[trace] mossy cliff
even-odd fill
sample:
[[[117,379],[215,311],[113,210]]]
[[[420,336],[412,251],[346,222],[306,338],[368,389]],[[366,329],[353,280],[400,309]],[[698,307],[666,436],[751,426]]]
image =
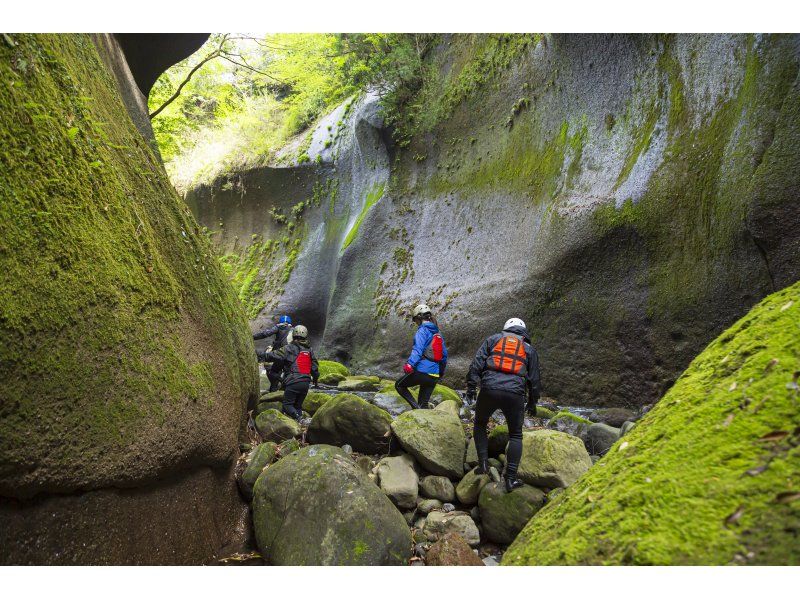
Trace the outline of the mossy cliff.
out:
[[[29,521],[30,527],[7,527],[21,533],[4,538],[0,560],[22,562],[151,562],[154,548],[166,563],[208,559],[228,539],[219,532],[235,514],[235,489],[227,472],[235,457],[238,434],[248,399],[257,393],[257,374],[245,317],[215,258],[212,247],[167,180],[159,158],[137,130],[120,97],[113,73],[103,62],[90,35],[13,35],[0,42],[0,108],[4,114],[0,131],[0,349],[0,520]],[[179,525],[179,511],[209,510],[208,526],[182,543],[167,529],[154,537],[155,546],[131,546],[127,525],[148,517],[161,491],[165,499],[163,526]],[[110,514],[119,518],[105,535],[98,531],[107,523],[83,511],[72,494],[83,496],[86,504],[106,501]],[[64,555],[70,525],[78,530],[73,552]],[[151,483],[180,471],[173,485]],[[49,525],[48,514],[64,518],[64,528]]]
[[[700,353],[661,401],[582,478],[534,516],[504,556],[502,564],[775,564],[800,565],[800,387],[800,282],[766,298]]]
[[[293,270],[272,307],[312,318],[326,353],[361,370],[383,375],[394,374],[410,348],[409,307],[423,300],[435,309],[450,346],[449,380],[458,385],[480,340],[514,315],[527,321],[540,354],[545,392],[563,404],[641,405],[657,401],[691,360],[711,340],[762,297],[800,278],[800,203],[796,201],[800,169],[799,37],[790,35],[444,35],[424,59],[428,71],[412,101],[382,122],[358,102],[343,131],[319,126],[309,137],[305,159],[282,167],[338,181],[335,209],[326,214],[324,202],[305,213],[306,225]],[[265,191],[245,187],[239,193],[243,211]],[[289,188],[281,201],[298,202],[309,195]],[[262,233],[262,228],[244,226],[239,238]],[[330,150],[319,149],[326,133],[335,139]],[[373,206],[369,196],[378,184],[383,191]],[[340,122],[344,106],[329,122]]]

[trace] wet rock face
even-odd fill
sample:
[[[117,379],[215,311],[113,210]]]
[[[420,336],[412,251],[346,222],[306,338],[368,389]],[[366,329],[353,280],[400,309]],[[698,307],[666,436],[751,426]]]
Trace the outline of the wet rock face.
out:
[[[394,565],[405,564],[410,555],[411,535],[406,521],[390,500],[352,461],[341,449],[326,445],[313,445],[301,449],[270,466],[259,478],[255,486],[253,508],[256,537],[260,550],[274,565]]]
[[[284,291],[267,309],[290,308],[324,331],[321,348],[363,370],[387,375],[407,356],[413,331],[407,320],[407,308],[423,299],[436,309],[450,352],[447,376],[460,381],[481,340],[498,329],[509,315],[526,320],[540,355],[546,392],[561,404],[639,406],[656,401],[703,346],[765,294],[800,277],[800,246],[797,242],[798,131],[796,78],[798,63],[796,36],[693,35],[657,36],[557,35],[540,37],[425,134],[416,135],[391,164],[374,97],[358,101],[345,118],[347,125],[329,150],[309,150],[310,163],[241,174],[246,192],[222,191],[223,180],[211,191],[190,191],[188,199],[203,223],[222,234],[221,243],[230,248],[232,230],[243,240],[268,232],[268,207],[311,196],[313,181],[338,180],[337,196],[304,215],[302,249]],[[431,57],[435,67],[469,62],[487,39],[450,36]],[[210,212],[228,210],[223,228]],[[497,260],[497,235],[504,237],[503,260]]]
[[[3,154],[0,185],[0,286],[3,290],[0,324],[0,377],[3,381],[0,420],[0,523],[4,532],[0,562],[64,563],[66,546],[73,550],[77,563],[198,563],[209,559],[236,534],[237,490],[232,468],[247,402],[257,394],[256,366],[246,323],[237,300],[193,217],[174,192],[151,146],[134,125],[119,87],[129,73],[112,72],[120,57],[110,59],[100,36],[70,35],[13,35],[13,43],[0,46],[1,79],[20,83],[0,89],[0,107],[7,116],[0,125]],[[188,533],[188,514],[196,511],[206,518]]]

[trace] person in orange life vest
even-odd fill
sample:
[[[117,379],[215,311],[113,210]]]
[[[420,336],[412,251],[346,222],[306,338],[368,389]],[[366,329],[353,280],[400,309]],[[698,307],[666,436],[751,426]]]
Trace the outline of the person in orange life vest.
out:
[[[302,405],[312,382],[317,386],[319,375],[318,361],[307,339],[308,335],[307,327],[298,324],[292,331],[292,342],[283,345],[280,349],[263,354],[265,360],[280,364],[283,369],[284,397],[282,403],[284,413],[289,416],[299,421],[302,416]]]
[[[517,472],[522,453],[522,432],[527,395],[527,410],[534,415],[541,390],[538,356],[536,350],[530,345],[530,337],[523,321],[517,317],[506,321],[502,332],[488,337],[478,350],[467,375],[467,398],[469,402],[475,401],[476,389],[480,384],[480,390],[475,407],[474,436],[479,462],[477,469],[478,473],[488,473],[488,441],[487,426],[489,418],[498,408],[505,415],[509,433],[505,479],[505,488],[509,492],[524,485],[517,479]]]
[[[414,409],[427,408],[430,397],[438,381],[444,374],[447,361],[447,350],[435,319],[432,315],[429,307],[423,303],[413,308],[412,319],[418,326],[410,356],[403,368],[405,374],[395,382],[395,388],[400,396],[406,400]],[[419,386],[418,403],[408,389],[414,386]]]

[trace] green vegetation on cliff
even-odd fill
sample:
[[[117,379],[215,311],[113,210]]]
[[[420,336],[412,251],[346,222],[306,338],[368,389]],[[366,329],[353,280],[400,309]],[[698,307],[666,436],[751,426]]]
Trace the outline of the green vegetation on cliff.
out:
[[[578,482],[564,492],[531,520],[503,558],[503,564],[800,564],[800,543],[796,542],[800,517],[800,338],[800,282],[766,298],[704,350],[651,412]]]
[[[255,364],[244,315],[213,256],[214,251],[164,175],[158,158],[135,128],[119,96],[114,79],[100,59],[91,37],[85,35],[12,35],[13,43],[0,44],[0,109],[4,115],[0,129],[0,338],[0,377],[3,381],[3,403],[0,409],[0,474],[3,493],[23,494],[76,483],[84,488],[114,480],[131,480],[171,463],[153,462],[152,455],[127,468],[112,465],[126,451],[137,452],[163,433],[158,426],[178,415],[205,418],[218,435],[205,441],[205,454],[216,459],[225,441],[235,442],[236,421],[256,383]],[[177,434],[175,451],[204,452]]]

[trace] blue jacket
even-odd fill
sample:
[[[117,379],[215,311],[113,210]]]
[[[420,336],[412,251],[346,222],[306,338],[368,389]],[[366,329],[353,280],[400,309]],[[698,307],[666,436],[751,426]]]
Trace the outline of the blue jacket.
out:
[[[448,355],[445,343],[443,341],[443,358],[441,362],[441,371],[438,363],[427,359],[423,357],[423,353],[430,343],[434,335],[440,331],[434,323],[425,320],[419,327],[415,335],[413,346],[410,356],[406,362],[417,371],[423,373],[434,375],[441,375],[445,368]]]

